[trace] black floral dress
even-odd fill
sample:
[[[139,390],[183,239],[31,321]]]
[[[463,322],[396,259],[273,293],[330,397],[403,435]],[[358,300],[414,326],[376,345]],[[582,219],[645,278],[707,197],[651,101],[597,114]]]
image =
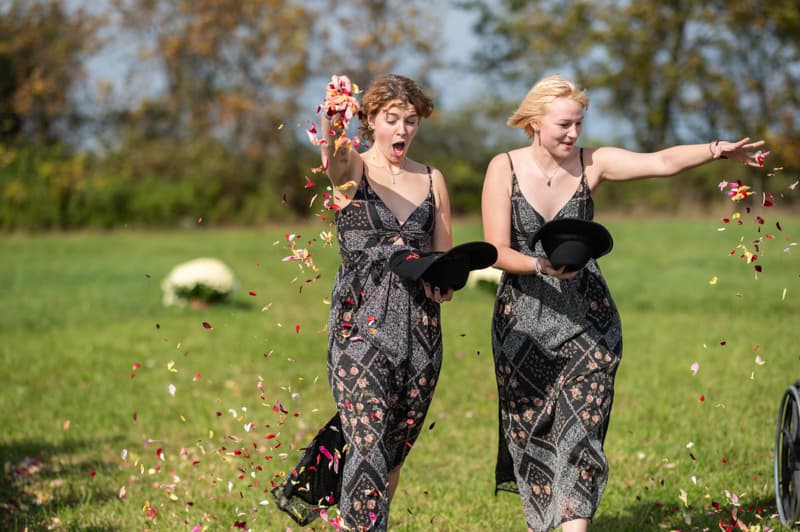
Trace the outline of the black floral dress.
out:
[[[492,340],[499,397],[500,431],[496,484],[498,490],[519,491],[528,527],[537,532],[553,529],[563,522],[580,518],[592,519],[607,481],[608,464],[603,449],[613,396],[615,374],[622,355],[621,320],[596,261],[591,260],[572,280],[559,280],[551,276],[504,274],[498,290],[492,328]],[[511,247],[530,256],[545,256],[539,243],[534,250],[528,247],[527,238],[546,222],[521,192],[512,164],[512,201]],[[554,218],[593,218],[594,208],[588,185],[583,174],[577,190]]]
[[[401,247],[423,251],[431,250],[436,208],[429,168],[429,194],[402,224],[373,189],[365,174],[351,203],[336,213],[338,240],[342,261],[334,282],[329,323],[328,377],[339,412],[320,432],[282,485],[273,491],[278,505],[303,525],[313,520],[321,508],[337,503],[344,526],[354,530],[386,530],[388,514],[388,473],[403,463],[420,433],[439,375],[442,359],[440,306],[426,297],[421,283],[400,279],[388,266],[389,257]]]

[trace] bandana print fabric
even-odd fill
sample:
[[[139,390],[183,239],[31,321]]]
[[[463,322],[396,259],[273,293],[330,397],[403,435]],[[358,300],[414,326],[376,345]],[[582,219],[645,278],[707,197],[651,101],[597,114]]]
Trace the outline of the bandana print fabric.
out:
[[[492,340],[499,397],[500,441],[496,470],[496,490],[519,492],[529,529],[540,532],[555,528],[563,522],[579,518],[592,519],[607,481],[608,466],[603,447],[613,396],[615,375],[622,353],[621,320],[597,263],[593,258],[574,279],[560,280],[550,276],[504,274],[498,289],[492,327]],[[512,213],[511,244],[514,249],[531,256],[545,256],[540,243],[533,250],[527,246],[527,238],[546,222],[522,193],[512,166]],[[574,194],[555,216],[592,220],[594,207],[585,179],[583,175]]]

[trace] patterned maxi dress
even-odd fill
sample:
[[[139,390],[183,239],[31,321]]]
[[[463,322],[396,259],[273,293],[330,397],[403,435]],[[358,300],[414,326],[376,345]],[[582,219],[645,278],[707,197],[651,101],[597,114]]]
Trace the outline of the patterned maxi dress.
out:
[[[278,505],[301,523],[312,521],[321,507],[337,504],[345,526],[355,530],[386,530],[388,513],[388,472],[403,463],[420,432],[438,379],[442,360],[440,306],[426,297],[421,283],[402,279],[388,268],[389,257],[402,247],[431,251],[435,214],[435,203],[429,169],[429,194],[402,224],[373,189],[365,174],[351,203],[336,213],[338,240],[342,262],[334,282],[329,323],[328,377],[339,412],[317,436],[287,480],[274,491]]]
[[[608,466],[603,447],[613,396],[614,378],[622,353],[621,320],[596,261],[592,259],[572,280],[559,280],[551,276],[505,274],[498,289],[492,328],[492,339],[499,396],[500,422],[499,452],[496,473],[497,490],[519,491],[528,527],[537,532],[549,530],[568,520],[593,517],[606,484]],[[512,165],[512,194],[511,247],[530,256],[545,256],[540,243],[533,251],[526,243],[527,238],[546,222],[522,194]],[[577,190],[554,218],[593,218],[594,208],[588,185],[583,174]]]

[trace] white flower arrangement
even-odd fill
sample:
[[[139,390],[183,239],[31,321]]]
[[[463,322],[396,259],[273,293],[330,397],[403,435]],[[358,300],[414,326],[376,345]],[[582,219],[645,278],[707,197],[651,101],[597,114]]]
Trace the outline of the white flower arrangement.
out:
[[[237,287],[237,282],[231,269],[220,260],[212,258],[198,258],[175,266],[161,284],[163,292],[163,304],[167,306],[176,305],[183,306],[194,303],[203,304],[211,304],[224,301],[230,297]]]
[[[486,268],[478,270],[474,270],[470,272],[467,283],[467,287],[476,287],[479,283],[483,282],[496,285],[499,285],[502,277],[503,271],[497,268],[491,266]]]

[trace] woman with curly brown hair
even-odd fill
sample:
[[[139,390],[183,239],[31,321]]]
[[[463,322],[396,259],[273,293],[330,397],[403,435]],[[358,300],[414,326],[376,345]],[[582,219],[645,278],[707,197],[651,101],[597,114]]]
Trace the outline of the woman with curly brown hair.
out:
[[[339,249],[342,261],[334,283],[328,329],[328,375],[338,412],[306,450],[298,465],[274,492],[278,506],[304,525],[333,503],[339,505],[339,520],[327,519],[347,530],[386,530],[390,502],[398,484],[401,467],[419,435],[438,380],[442,359],[440,303],[452,298],[452,288],[443,293],[428,283],[403,279],[389,268],[389,258],[399,250],[448,251],[452,243],[449,199],[443,175],[438,170],[408,158],[409,149],[422,120],[433,112],[433,103],[411,79],[392,74],[374,81],[364,92],[359,112],[361,137],[371,146],[360,154],[343,134],[341,116],[352,117],[357,108],[349,78],[335,75],[328,86],[321,131],[322,164],[333,186]]]

